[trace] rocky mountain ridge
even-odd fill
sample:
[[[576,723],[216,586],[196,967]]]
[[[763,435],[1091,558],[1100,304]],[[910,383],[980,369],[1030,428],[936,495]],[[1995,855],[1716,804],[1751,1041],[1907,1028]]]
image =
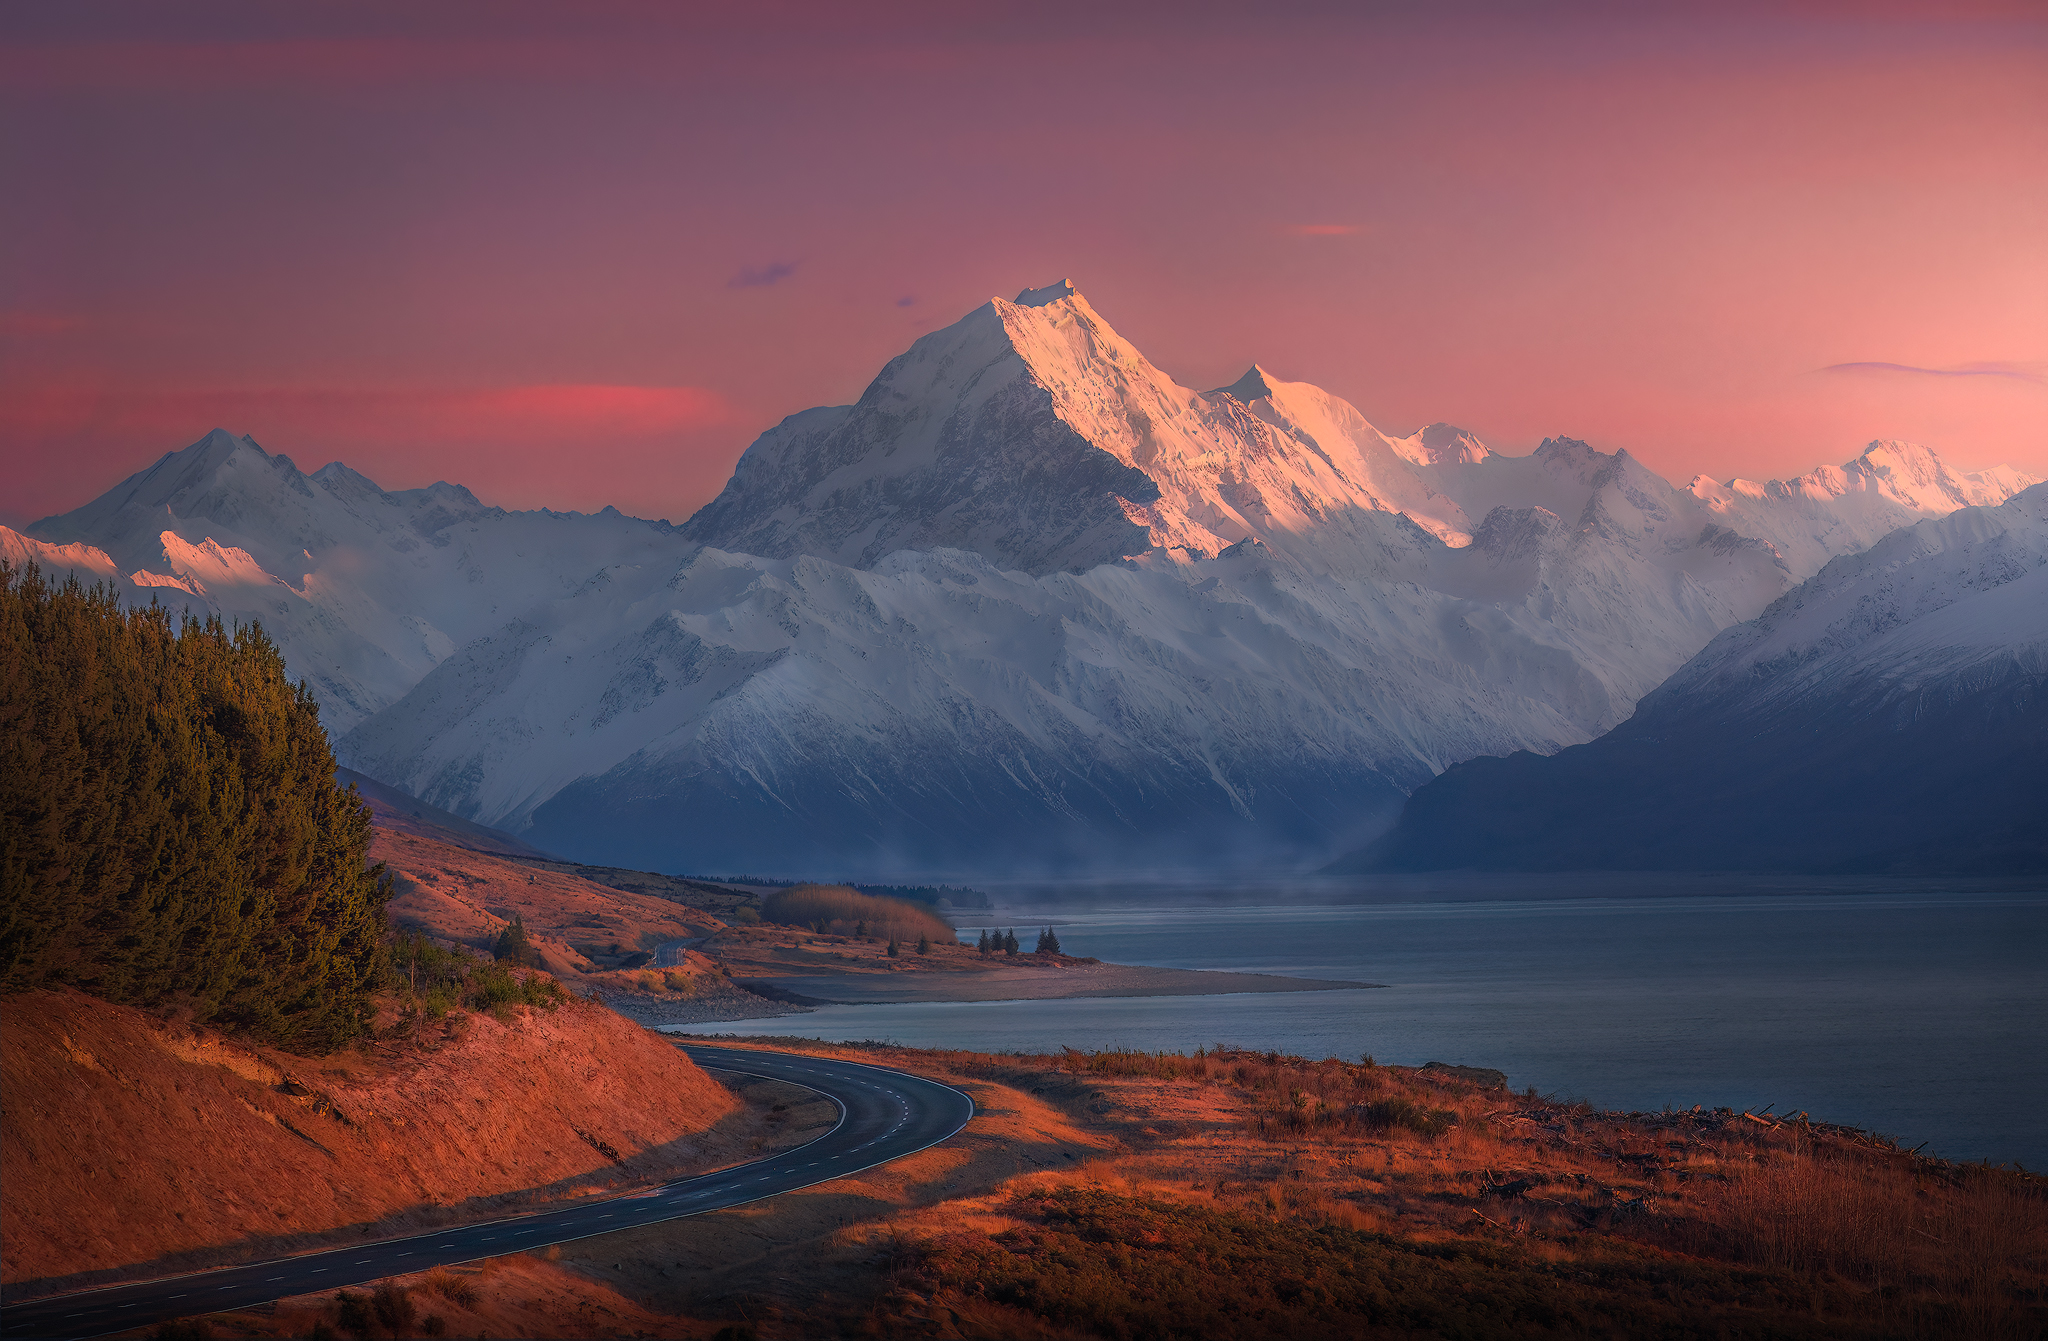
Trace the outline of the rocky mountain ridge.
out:
[[[1839,557],[1754,619],[1726,630],[1640,704],[1630,720],[1594,742],[1544,757],[1528,753],[1463,762],[1413,794],[1393,831],[1342,866],[1348,870],[1485,869],[1723,869],[1998,873],[2048,867],[2048,485],[2035,485],[1997,506],[1969,507],[1895,531],[1861,553]]]
[[[1380,432],[1340,398],[1255,367],[1230,387],[1193,392],[1152,366],[1064,283],[984,305],[891,362],[856,404],[792,415],[749,448],[721,496],[680,527],[605,513],[502,512],[452,485],[389,493],[337,463],[312,473],[219,431],[73,512],[0,537],[4,553],[119,581],[129,596],[262,621],[320,697],[345,762],[448,809],[586,859],[661,867],[950,875],[985,867],[1309,862],[1358,841],[1411,790],[1460,759],[1525,750],[1546,753],[1599,736],[1721,630],[1753,616],[1823,564],[1892,528],[2025,483],[2018,475],[1953,476],[1926,450],[1890,443],[1790,484],[1673,487],[1631,457],[1559,436],[1511,457],[1444,423],[1401,437]]]

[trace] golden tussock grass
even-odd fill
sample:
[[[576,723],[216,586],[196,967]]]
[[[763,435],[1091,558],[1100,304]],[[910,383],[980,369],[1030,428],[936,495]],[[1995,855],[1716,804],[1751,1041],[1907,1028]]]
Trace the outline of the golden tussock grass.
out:
[[[1732,1112],[1613,1113],[1412,1069],[1219,1048],[1188,1055],[1067,1051],[1028,1056],[760,1038],[723,1043],[855,1058],[948,1080],[975,1098],[977,1118],[954,1140],[902,1160],[747,1207],[590,1241],[483,1280],[478,1309],[447,1308],[450,1329],[588,1336],[602,1322],[664,1335],[707,1336],[743,1323],[764,1338],[824,1336],[1217,1338],[1291,1336],[2039,1337],[2048,1327],[2048,1202],[2038,1178],[1917,1158],[1864,1134],[1814,1123],[1775,1123]]]

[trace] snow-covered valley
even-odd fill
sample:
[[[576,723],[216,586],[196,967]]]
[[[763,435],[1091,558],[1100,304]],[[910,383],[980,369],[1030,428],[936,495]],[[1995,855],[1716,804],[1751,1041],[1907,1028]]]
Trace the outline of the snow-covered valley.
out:
[[[263,621],[295,673],[310,680],[347,764],[466,816],[577,857],[673,870],[917,874],[1314,864],[1370,838],[1408,793],[1457,761],[1523,749],[1545,755],[1605,732],[1722,630],[1754,616],[1825,564],[1902,526],[2006,498],[2032,481],[2009,471],[1955,476],[1926,449],[1890,442],[1794,481],[1669,484],[1628,456],[1560,437],[1511,457],[1446,424],[1392,437],[1327,392],[1255,369],[1227,389],[1193,392],[1152,366],[1064,283],[984,305],[891,362],[856,405],[804,411],[761,436],[718,498],[680,527],[605,513],[502,512],[451,485],[388,493],[337,462],[312,473],[219,431],[73,512],[0,536],[0,556],[115,581],[128,597]]]

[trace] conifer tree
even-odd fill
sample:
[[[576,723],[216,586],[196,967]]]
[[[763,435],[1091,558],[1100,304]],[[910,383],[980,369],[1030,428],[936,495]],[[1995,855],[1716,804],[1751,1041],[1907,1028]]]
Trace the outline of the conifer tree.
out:
[[[1034,953],[1041,955],[1057,955],[1061,954],[1060,942],[1049,926],[1041,934]]]
[[[1020,945],[1013,928],[1004,933],[1003,944],[1003,950],[1006,955],[1017,955],[1020,950]]]
[[[500,961],[509,961],[517,965],[530,967],[539,965],[539,955],[529,938],[520,916],[515,914],[514,918],[502,931],[494,946],[494,958]]]
[[[985,957],[991,953],[991,937],[988,929],[983,929],[979,936],[976,947],[979,953]]]
[[[931,948],[931,942],[928,935],[921,932],[915,952],[920,956],[928,955]]]
[[[201,1021],[239,1028],[300,1051],[326,1051],[367,1029],[385,925],[382,868],[368,869],[369,807],[334,781],[335,763],[309,688],[288,682],[280,655],[259,627],[173,619],[161,606],[123,611],[112,588],[48,583],[36,567],[0,564],[0,992],[65,984],[110,1000],[146,1006],[178,996]]]
[[[887,956],[892,959],[898,958],[900,953],[899,946],[899,941],[892,935],[887,944]]]

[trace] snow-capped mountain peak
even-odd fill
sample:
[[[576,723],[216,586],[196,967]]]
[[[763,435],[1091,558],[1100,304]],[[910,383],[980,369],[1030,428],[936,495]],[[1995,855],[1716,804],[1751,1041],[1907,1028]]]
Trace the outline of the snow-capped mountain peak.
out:
[[[1034,289],[1030,288],[1022,290],[1014,301],[1017,306],[1037,307],[1044,306],[1071,298],[1076,298],[1080,295],[1069,279],[1063,279],[1057,283]]]
[[[1396,452],[1416,464],[1434,467],[1477,464],[1492,454],[1491,450],[1472,434],[1451,424],[1439,422],[1428,425],[1406,438],[1391,440]]]
[[[1310,384],[1285,382],[1256,366],[1235,385],[1205,394],[1177,383],[1116,332],[1069,283],[1062,283],[990,303],[918,342],[888,366],[852,408],[813,411],[777,426],[750,448],[724,492],[684,527],[691,537],[732,551],[782,556],[805,553],[866,567],[895,549],[951,545],[1030,572],[1075,570],[1149,553],[1202,558],[1251,537],[1303,568],[1392,571],[1419,533],[1456,545],[1466,541],[1473,524],[1456,502],[1349,404]],[[1462,447],[1444,460],[1484,454]]]
[[[1513,457],[1444,422],[1391,438],[1342,398],[1257,365],[1230,387],[1196,392],[1156,367],[1066,282],[982,305],[889,361],[855,403],[791,414],[748,448],[720,496],[679,529],[618,515],[501,511],[452,483],[391,492],[337,461],[309,474],[247,439],[216,431],[73,512],[0,537],[0,555],[118,581],[129,596],[264,621],[294,673],[310,679],[349,764],[483,822],[533,826],[538,842],[601,860],[691,869],[962,870],[1061,847],[1078,860],[1266,861],[1328,849],[1369,813],[1458,759],[1521,749],[1548,752],[1603,732],[1719,631],[1762,610],[1796,581],[1961,491],[2009,492],[2020,476],[1953,476],[1930,455],[1884,443],[1813,484],[1673,488],[1632,456],[1559,435]]]
[[[654,543],[671,544],[672,528],[615,514],[509,513],[482,503],[468,489],[448,483],[390,492],[337,461],[306,475],[286,455],[268,453],[251,438],[216,429],[183,450],[172,452],[77,510],[37,522],[7,547],[48,568],[114,582],[134,597],[177,603],[197,612],[260,620],[285,652],[290,671],[312,682],[330,728],[339,732],[401,697],[454,648],[491,629],[539,592],[560,590],[606,562]]]
[[[1270,397],[1272,393],[1265,370],[1255,364],[1235,382],[1225,387],[1216,388],[1210,395],[1229,395],[1247,404]]]
[[[1799,578],[1810,576],[1833,556],[1862,549],[1893,531],[1927,518],[1944,516],[1962,506],[1997,506],[2039,481],[2006,465],[1965,475],[1954,474],[1929,447],[1898,441],[1873,441],[1856,457],[1840,466],[1824,465],[1795,478],[1759,482],[1736,478],[1719,483],[1703,475],[1694,477],[1685,490],[1723,526],[1773,543]]]

